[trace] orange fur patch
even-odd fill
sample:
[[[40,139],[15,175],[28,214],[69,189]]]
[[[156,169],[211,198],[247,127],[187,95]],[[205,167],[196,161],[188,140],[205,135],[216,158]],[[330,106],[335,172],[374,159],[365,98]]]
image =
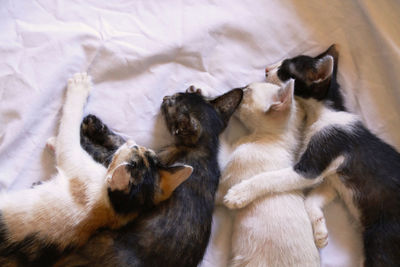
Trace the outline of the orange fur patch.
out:
[[[69,186],[70,192],[74,200],[77,204],[82,205],[84,206],[88,204],[87,188],[85,183],[83,182],[78,178],[73,178],[69,180],[71,181],[70,182]]]
[[[84,244],[93,233],[98,229],[102,227],[108,227],[112,229],[118,228],[135,218],[139,214],[135,213],[123,216],[119,216],[113,211],[111,207],[101,203],[96,203],[92,208],[86,219],[84,220],[78,225],[76,230],[75,241],[79,246]]]

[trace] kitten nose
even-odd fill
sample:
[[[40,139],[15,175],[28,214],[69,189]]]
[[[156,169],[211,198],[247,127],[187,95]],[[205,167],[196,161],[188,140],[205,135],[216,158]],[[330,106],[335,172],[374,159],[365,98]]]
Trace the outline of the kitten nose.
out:
[[[265,68],[265,76],[267,77],[268,76],[268,72],[269,72],[268,68]]]

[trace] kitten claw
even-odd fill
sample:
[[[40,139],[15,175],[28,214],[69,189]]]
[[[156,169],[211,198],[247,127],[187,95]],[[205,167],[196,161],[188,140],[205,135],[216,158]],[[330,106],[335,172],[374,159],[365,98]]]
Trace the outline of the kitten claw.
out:
[[[251,190],[249,190],[247,186],[246,181],[243,182],[234,186],[230,189],[228,191],[224,198],[224,205],[230,209],[237,209],[242,208],[246,206],[254,200],[253,196],[251,194]]]

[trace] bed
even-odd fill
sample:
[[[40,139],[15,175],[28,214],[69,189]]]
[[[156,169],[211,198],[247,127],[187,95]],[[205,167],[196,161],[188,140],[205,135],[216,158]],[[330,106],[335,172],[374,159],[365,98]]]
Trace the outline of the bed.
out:
[[[159,113],[162,96],[184,90],[191,84],[201,88],[209,96],[215,96],[235,87],[243,86],[254,81],[264,81],[264,67],[283,58],[303,54],[316,55],[334,42],[340,46],[339,81],[345,94],[346,106],[353,112],[359,114],[369,129],[395,147],[400,149],[400,34],[400,4],[397,0],[378,1],[368,0],[328,1],[311,0],[229,1],[194,1],[176,0],[118,1],[96,0],[83,1],[17,0],[3,0],[0,6],[0,140],[0,191],[16,190],[28,187],[34,182],[50,178],[55,172],[53,154],[45,148],[46,139],[56,134],[67,78],[77,72],[86,71],[93,77],[94,87],[85,112],[95,114],[118,133],[131,137],[141,144],[156,149],[171,141]],[[339,200],[326,207],[327,221],[330,233],[328,246],[321,250],[322,266],[357,266],[362,254],[360,236]],[[213,235],[202,266],[224,266],[218,258],[228,250],[226,237],[228,212],[219,206],[214,214]],[[221,138],[228,143],[230,136],[238,134],[240,126],[233,121]]]

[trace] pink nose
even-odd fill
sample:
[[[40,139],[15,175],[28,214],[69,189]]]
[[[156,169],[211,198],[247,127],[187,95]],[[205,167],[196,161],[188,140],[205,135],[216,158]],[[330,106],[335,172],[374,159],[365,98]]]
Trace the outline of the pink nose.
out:
[[[268,73],[269,72],[268,68],[265,68],[265,72]]]

